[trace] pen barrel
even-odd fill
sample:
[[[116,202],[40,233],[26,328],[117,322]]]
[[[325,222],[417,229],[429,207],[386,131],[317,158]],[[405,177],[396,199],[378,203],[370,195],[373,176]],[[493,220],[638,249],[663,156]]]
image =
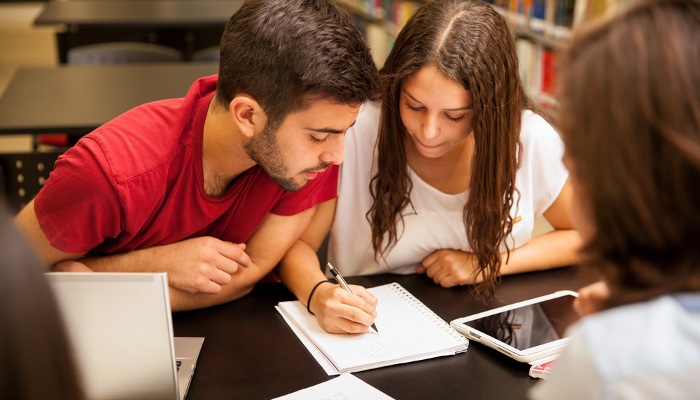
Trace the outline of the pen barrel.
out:
[[[351,293],[353,293],[347,283],[337,269],[331,265],[329,261],[326,266],[330,269],[329,270],[338,284],[346,290]]]

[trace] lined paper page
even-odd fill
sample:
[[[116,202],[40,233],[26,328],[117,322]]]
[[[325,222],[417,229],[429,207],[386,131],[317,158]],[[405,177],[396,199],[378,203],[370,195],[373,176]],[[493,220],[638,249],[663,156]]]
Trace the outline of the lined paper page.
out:
[[[362,334],[331,334],[324,331],[318,324],[316,318],[308,313],[303,305],[297,301],[279,303],[278,310],[297,326],[329,360],[339,372],[354,372],[389,365],[454,354],[466,350],[468,343],[467,339],[456,331],[397,283],[394,283],[367,289],[379,299],[377,307],[378,316],[375,320],[379,333],[370,331]]]

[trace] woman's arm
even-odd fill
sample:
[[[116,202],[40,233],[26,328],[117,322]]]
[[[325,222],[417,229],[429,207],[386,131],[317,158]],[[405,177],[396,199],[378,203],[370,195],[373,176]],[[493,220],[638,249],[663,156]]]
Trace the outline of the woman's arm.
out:
[[[282,281],[303,304],[307,304],[310,292],[319,282],[327,280],[319,263],[316,252],[329,232],[335,213],[336,199],[320,204],[317,208],[312,221],[300,238],[285,255],[277,269],[278,275]],[[351,285],[354,294],[349,293],[333,283],[323,283],[318,286],[314,292],[308,307],[316,316],[320,326],[330,333],[365,332],[373,322],[376,315],[375,307],[377,303],[376,298],[361,286]]]
[[[511,251],[510,259],[506,262],[504,257],[504,263],[501,268],[501,274],[504,275],[546,269],[575,264],[580,261],[579,250],[582,244],[581,236],[573,228],[572,217],[573,191],[571,183],[567,180],[558,197],[549,208],[545,211],[544,216],[553,227],[553,231],[533,238],[526,244]]]
[[[578,251],[582,243],[580,236],[573,228],[571,219],[572,211],[571,207],[573,193],[571,184],[567,181],[556,200],[543,215],[555,229],[552,231],[531,239],[528,243],[511,251],[509,257],[503,252],[502,257],[501,275],[505,275],[546,269],[575,264],[580,260]],[[448,287],[476,283],[480,277],[473,275],[477,265],[477,257],[472,253],[451,249],[442,249],[434,252],[424,259],[417,272],[426,274],[443,287]]]

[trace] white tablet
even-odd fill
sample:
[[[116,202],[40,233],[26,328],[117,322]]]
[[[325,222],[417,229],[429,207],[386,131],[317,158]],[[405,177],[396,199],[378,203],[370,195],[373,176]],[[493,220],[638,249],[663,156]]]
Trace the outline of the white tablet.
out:
[[[555,358],[563,349],[568,340],[566,336],[569,327],[579,319],[577,312],[573,309],[573,301],[579,295],[575,292],[566,290],[554,293],[453,320],[450,325],[471,340],[476,341],[501,352],[518,361],[533,364],[538,364]]]

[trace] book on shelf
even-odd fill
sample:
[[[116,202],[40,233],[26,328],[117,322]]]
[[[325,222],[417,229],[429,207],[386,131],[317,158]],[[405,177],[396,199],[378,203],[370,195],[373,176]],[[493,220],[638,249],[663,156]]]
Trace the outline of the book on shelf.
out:
[[[369,47],[375,64],[380,68],[382,67],[391,49],[393,42],[393,36],[385,29],[378,24],[366,24],[364,33],[367,46]]]
[[[542,77],[540,90],[543,95],[554,96],[556,65],[556,56],[554,50],[547,48],[543,48],[541,53],[542,57],[541,59]]]
[[[293,331],[329,375],[359,371],[445,356],[451,356],[467,350],[469,341],[454,329],[398,283],[393,283],[367,289],[378,299],[376,325],[379,332],[371,331],[359,334],[336,334],[328,333],[320,327],[315,317],[307,312],[306,307],[298,301],[280,302],[276,308]]]
[[[554,91],[556,80],[556,69],[557,55],[556,51],[532,40],[527,38],[516,38],[516,50],[519,58],[521,80],[527,93],[533,100],[538,105],[548,109],[555,109]]]

